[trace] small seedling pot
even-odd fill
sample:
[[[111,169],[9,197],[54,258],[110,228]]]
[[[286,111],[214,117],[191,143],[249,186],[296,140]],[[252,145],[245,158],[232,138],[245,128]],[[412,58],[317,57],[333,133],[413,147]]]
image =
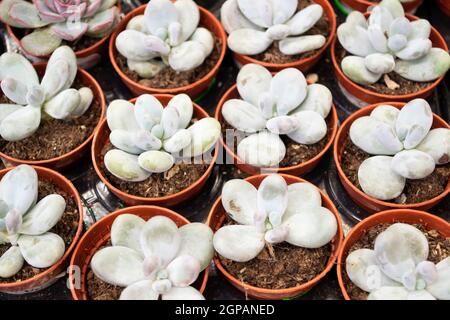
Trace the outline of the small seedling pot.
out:
[[[69,279],[71,293],[74,300],[89,300],[87,289],[87,274],[92,257],[101,247],[105,246],[110,239],[111,228],[114,221],[117,217],[123,214],[133,214],[147,220],[155,216],[161,215],[169,218],[176,223],[178,227],[191,223],[187,219],[173,211],[165,208],[154,206],[135,206],[122,209],[108,215],[95,223],[83,236],[75,249],[70,262]],[[197,281],[200,281],[200,288],[197,289],[203,294],[208,280],[209,268],[206,268],[200,275]]]
[[[450,237],[450,224],[443,219],[429,213],[422,211],[407,209],[399,209],[395,210],[389,210],[377,213],[361,221],[352,228],[346,236],[338,256],[337,267],[337,273],[339,285],[343,296],[347,300],[351,300],[344,283],[343,276],[345,272],[345,259],[346,259],[350,249],[368,230],[380,224],[388,224],[399,223],[416,224],[423,225],[428,230],[432,229],[438,231],[442,236],[447,238]]]
[[[446,15],[450,17],[450,2],[447,0],[436,0],[436,2],[442,12]]]
[[[334,69],[337,78],[340,84],[344,88],[353,96],[367,103],[374,103],[391,101],[406,102],[418,98],[426,98],[430,96],[438,85],[443,80],[444,76],[437,79],[429,86],[416,92],[402,95],[390,95],[378,93],[365,88],[349,79],[343,72],[340,65],[337,60],[336,55],[338,40],[336,36],[331,46],[331,56]],[[448,51],[448,47],[442,35],[433,27],[431,27],[430,39],[433,46]],[[405,15],[411,22],[419,19],[418,17],[407,14]],[[371,13],[366,13],[363,15],[367,18]]]
[[[282,70],[286,68],[296,68],[303,72],[306,72],[316,65],[332,42],[335,36],[337,23],[335,14],[332,5],[326,0],[314,0],[314,2],[320,5],[324,9],[324,14],[328,17],[329,23],[330,33],[324,46],[318,50],[315,54],[307,58],[302,59],[293,62],[282,64],[271,63],[260,61],[256,59],[251,56],[243,55],[233,52],[233,57],[240,66],[251,63],[258,64],[266,68],[272,72],[277,72]]]
[[[376,5],[378,3],[364,0],[341,0],[342,3],[346,5],[352,9],[362,12],[366,12],[368,8]],[[420,6],[423,1],[424,0],[413,0],[415,1],[405,2],[407,3],[402,3],[403,7],[406,12],[413,12]]]
[[[408,209],[427,210],[435,206],[447,196],[450,192],[450,179],[444,192],[438,196],[429,200],[423,202],[410,204],[398,204],[379,200],[368,195],[351,183],[351,182],[345,174],[342,165],[342,155],[345,147],[345,143],[348,137],[350,128],[352,124],[355,120],[364,116],[368,116],[377,106],[387,103],[379,103],[367,106],[355,112],[349,117],[344,122],[339,129],[336,138],[333,150],[333,154],[340,180],[345,189],[354,202],[359,206],[369,212],[375,212],[392,209]],[[432,128],[446,128],[450,129],[450,125],[437,115],[433,113],[433,121]],[[400,109],[405,105],[405,103],[395,102],[388,102],[388,104]]]
[[[100,164],[103,162],[102,149],[109,141],[110,129],[105,118],[101,123],[94,136],[91,152],[93,165],[97,174],[102,181],[108,188],[113,193],[127,205],[151,205],[174,206],[183,202],[193,197],[200,192],[211,174],[217,159],[219,143],[217,143],[209,165],[206,171],[200,178],[187,188],[177,193],[157,198],[151,198],[132,195],[125,192],[112,185],[100,168]],[[193,103],[194,111],[193,117],[200,119],[208,117],[208,113],[197,104]],[[154,96],[161,102],[163,106],[166,106],[173,96],[164,94],[155,94]],[[130,100],[134,105],[136,98]]]
[[[327,136],[328,141],[319,154],[309,160],[294,166],[275,168],[263,168],[254,166],[246,163],[241,159],[238,156],[225,142],[225,137],[221,136],[220,140],[221,144],[238,169],[248,174],[273,173],[281,173],[295,175],[303,175],[311,171],[315,168],[326,153],[330,148],[334,141],[336,135],[339,121],[334,103],[327,118],[328,119],[327,124],[331,131]],[[218,106],[215,113],[215,117],[221,124],[225,121],[222,115],[222,109],[225,102],[231,99],[239,99],[240,96],[235,83],[223,96],[219,102]]]
[[[79,215],[76,233],[72,242],[65,252],[61,259],[52,266],[46,269],[31,278],[21,281],[6,283],[0,283],[0,292],[12,294],[22,294],[39,291],[53,284],[65,274],[72,252],[81,236],[83,229],[83,208],[79,194],[73,183],[59,173],[50,169],[43,167],[33,166],[34,170],[37,172],[39,181],[44,181],[49,182],[55,185],[63,191],[69,196],[73,198],[78,210]],[[8,172],[15,168],[8,168],[0,171],[0,179]]]
[[[315,286],[331,269],[335,263],[343,240],[343,235],[342,222],[339,213],[334,205],[327,195],[323,191],[319,190],[322,198],[322,206],[330,210],[335,216],[337,223],[337,232],[334,238],[331,242],[332,246],[331,254],[326,265],[321,273],[311,280],[295,287],[284,289],[272,289],[260,288],[246,284],[232,276],[221,263],[217,255],[214,258],[214,264],[230,283],[239,290],[250,297],[258,299],[265,299],[269,300],[293,298],[304,294]],[[218,197],[211,209],[208,218],[207,223],[211,228],[215,232],[223,226],[226,218],[226,213],[221,202],[221,197]],[[256,187],[258,187],[267,175],[257,175],[244,179]],[[301,182],[309,182],[305,180],[291,175],[280,174],[286,181],[288,185]]]
[[[88,151],[96,130],[98,129],[106,111],[105,97],[100,86],[93,76],[83,69],[79,68],[77,72],[77,79],[79,79],[83,85],[90,87],[93,92],[94,100],[97,100],[101,109],[101,115],[98,124],[89,137],[79,146],[69,152],[58,157],[42,160],[25,160],[12,157],[0,151],[0,157],[7,163],[13,165],[27,164],[29,165],[42,166],[57,170],[63,169],[71,165],[80,159]],[[44,74],[47,63],[43,62],[33,64],[33,65],[40,76]]]
[[[116,59],[119,53],[118,53],[115,45],[116,39],[120,32],[124,30],[131,19],[136,16],[144,14],[147,3],[135,9],[126,15],[112,35],[109,44],[109,54],[111,62],[115,70],[119,75],[124,84],[137,96],[147,93],[152,94],[178,94],[183,93],[187,94],[194,99],[198,97],[209,88],[218,72],[225,55],[227,46],[226,44],[227,40],[226,34],[219,20],[210,12],[202,7],[199,6],[200,12],[200,20],[199,25],[203,26],[215,35],[215,36],[221,42],[219,59],[214,67],[202,78],[195,82],[188,85],[175,88],[152,88],[138,83],[127,76],[118,65]]]

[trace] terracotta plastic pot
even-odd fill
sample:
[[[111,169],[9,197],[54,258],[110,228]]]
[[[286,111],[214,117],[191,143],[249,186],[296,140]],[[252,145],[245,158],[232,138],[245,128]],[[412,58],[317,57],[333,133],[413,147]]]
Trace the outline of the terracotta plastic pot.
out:
[[[334,104],[333,103],[330,113],[327,118],[329,120],[327,124],[331,129],[331,133],[325,146],[321,152],[311,159],[309,160],[294,166],[278,168],[260,168],[246,163],[241,159],[234,152],[225,142],[223,136],[221,136],[220,141],[227,154],[233,159],[233,162],[240,170],[249,174],[255,174],[275,172],[296,175],[303,175],[313,170],[319,163],[322,158],[329,149],[333,143],[336,135],[339,121]],[[215,117],[219,122],[223,123],[222,108],[226,101],[233,99],[240,98],[236,83],[222,96],[215,113]]]
[[[188,94],[192,99],[199,97],[210,86],[218,72],[225,55],[227,46],[226,43],[226,34],[219,20],[209,11],[199,6],[200,12],[200,21],[199,25],[203,25],[207,29],[213,33],[221,42],[220,53],[219,59],[214,67],[202,78],[195,82],[188,85],[175,88],[170,88],[166,89],[162,88],[152,88],[138,83],[127,76],[118,65],[116,60],[118,53],[115,44],[116,39],[120,32],[124,30],[129,21],[135,16],[144,14],[146,4],[135,9],[126,15],[112,35],[109,44],[109,54],[112,65],[121,78],[124,84],[132,91],[134,95],[138,96],[145,93],[155,94],[174,94],[174,95],[182,93]]]
[[[184,225],[190,223],[187,219],[173,211],[165,208],[153,206],[136,206],[119,210],[106,216],[91,226],[81,239],[74,251],[70,262],[69,279],[71,293],[74,300],[89,300],[87,289],[87,275],[90,263],[93,256],[101,247],[105,246],[110,239],[110,233],[113,222],[119,215],[126,214],[134,214],[146,220],[158,215],[161,215],[169,218],[176,223],[179,227]],[[203,293],[207,284],[209,272],[209,266],[200,275],[197,281],[201,280],[201,284],[198,290]]]
[[[314,287],[331,269],[335,263],[343,240],[343,235],[342,222],[339,213],[333,203],[323,191],[319,190],[322,198],[322,206],[330,210],[334,215],[337,221],[337,233],[332,241],[332,251],[328,261],[322,272],[310,281],[292,288],[282,289],[270,289],[260,288],[246,284],[237,279],[229,273],[221,263],[217,256],[214,257],[214,263],[219,270],[232,285],[242,292],[251,297],[258,299],[265,299],[270,300],[292,298],[296,297],[305,293]],[[226,213],[221,202],[221,197],[218,197],[210,211],[208,218],[207,223],[215,233],[223,224],[226,217]],[[267,175],[257,175],[244,179],[257,187],[258,187]],[[286,181],[288,185],[295,183],[308,181],[294,176],[282,174],[281,175]]]
[[[59,279],[66,271],[72,251],[81,236],[83,228],[83,209],[80,197],[77,190],[69,180],[59,173],[48,168],[33,166],[37,173],[40,181],[51,182],[67,194],[73,198],[77,206],[79,215],[77,231],[72,242],[65,252],[63,256],[59,261],[49,268],[36,275],[31,278],[21,281],[9,283],[0,283],[0,292],[12,294],[22,294],[41,290],[51,285]],[[0,179],[8,172],[14,168],[0,170]]]
[[[132,195],[125,192],[112,185],[100,168],[100,164],[103,160],[101,153],[103,148],[109,141],[110,129],[105,118],[100,125],[94,136],[92,147],[92,159],[93,165],[97,174],[106,186],[120,199],[128,205],[140,205],[144,204],[151,205],[174,206],[191,198],[200,192],[211,174],[217,159],[219,142],[216,145],[215,150],[208,168],[200,178],[187,188],[177,193],[161,197],[153,198],[144,197]],[[201,119],[209,116],[207,112],[202,109],[199,105],[193,103],[194,109],[194,117]],[[173,96],[171,95],[156,94],[154,95],[165,107]],[[136,100],[136,98],[129,101],[133,104]]]
[[[23,160],[12,157],[4,153],[0,152],[0,157],[6,162],[12,165],[26,164],[40,166],[48,167],[52,169],[59,170],[67,167],[71,165],[81,158],[88,150],[94,136],[95,131],[98,129],[106,111],[105,98],[102,89],[96,80],[88,72],[83,69],[79,68],[76,79],[79,79],[83,85],[90,87],[93,91],[94,97],[99,103],[99,107],[101,108],[101,116],[97,125],[90,136],[79,146],[69,152],[58,157],[44,160]],[[43,75],[47,64],[43,62],[33,64],[39,75]]]
[[[450,17],[450,2],[447,0],[436,0],[437,3],[441,11],[446,15]]]
[[[443,219],[426,212],[407,209],[399,209],[397,210],[390,210],[377,213],[363,220],[353,227],[347,235],[343,243],[339,252],[337,266],[337,274],[340,288],[343,295],[346,300],[351,300],[344,283],[343,274],[345,272],[345,259],[346,259],[350,249],[368,230],[380,224],[391,224],[401,222],[411,224],[419,224],[424,226],[428,230],[432,229],[438,231],[442,236],[447,238],[450,237],[450,224]]]
[[[365,13],[369,7],[374,6],[378,3],[374,2],[363,0],[341,0],[342,3],[355,10]],[[405,3],[402,4],[406,12],[413,12],[420,6],[423,1],[424,0],[416,0]]]
[[[432,84],[425,88],[413,93],[400,95],[390,95],[378,93],[367,89],[349,79],[343,72],[337,60],[336,55],[337,46],[338,42],[338,38],[336,36],[331,46],[331,56],[336,76],[339,82],[350,94],[359,99],[368,103],[376,103],[386,101],[391,101],[406,102],[418,98],[426,98],[430,96],[438,85],[443,79],[444,77],[439,78],[432,83]],[[447,45],[444,39],[438,31],[433,27],[431,27],[430,41],[431,39],[433,46],[448,51]],[[411,21],[417,20],[420,18],[407,14],[406,17]],[[371,14],[365,13],[366,18]]]
[[[334,145],[333,152],[334,157],[340,180],[345,189],[356,204],[370,212],[374,212],[391,209],[411,209],[426,210],[431,208],[436,205],[446,197],[450,192],[450,179],[444,192],[438,196],[432,199],[423,202],[411,204],[400,204],[388,202],[376,199],[368,195],[351,183],[343,170],[341,161],[343,152],[345,147],[345,142],[347,139],[351,125],[357,119],[364,116],[368,116],[376,107],[386,103],[377,103],[379,104],[370,105],[359,110],[346,119],[339,129],[336,137],[336,141]],[[433,114],[433,128],[446,128],[450,129],[450,125],[448,124],[441,118],[435,114]],[[400,109],[405,105],[405,103],[393,102],[388,102],[388,104]]]
[[[330,45],[335,36],[336,28],[336,16],[333,8],[329,1],[325,0],[314,0],[314,2],[322,6],[324,13],[328,18],[329,21],[330,33],[324,46],[318,50],[315,54],[309,57],[292,62],[283,64],[269,63],[257,60],[251,56],[243,55],[233,52],[233,56],[239,65],[243,65],[253,63],[261,65],[268,69],[269,71],[276,72],[280,71],[286,68],[296,68],[302,71],[302,72],[306,72],[312,68],[320,59],[324,54],[326,50]]]

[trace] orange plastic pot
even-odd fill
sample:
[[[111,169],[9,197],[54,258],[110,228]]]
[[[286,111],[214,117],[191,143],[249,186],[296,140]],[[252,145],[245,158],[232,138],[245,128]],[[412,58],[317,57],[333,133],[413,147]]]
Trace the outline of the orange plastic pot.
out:
[[[450,2],[447,0],[436,0],[437,3],[441,11],[446,15],[450,17]]]
[[[78,191],[70,181],[62,175],[57,172],[47,168],[34,166],[33,167],[37,172],[39,180],[49,182],[55,185],[69,196],[73,198],[77,206],[79,215],[77,230],[72,242],[65,252],[61,259],[49,268],[44,270],[40,273],[28,279],[20,281],[8,283],[0,283],[0,292],[12,294],[22,294],[41,290],[51,285],[59,279],[66,271],[72,251],[81,236],[83,228],[83,209]],[[0,171],[0,179],[8,172],[14,168],[8,168]]]
[[[176,223],[179,227],[184,225],[190,223],[187,219],[173,211],[165,208],[153,206],[136,206],[119,210],[106,216],[91,226],[81,239],[74,251],[70,262],[69,279],[71,293],[74,300],[89,300],[87,289],[87,275],[90,263],[93,256],[101,247],[105,246],[110,239],[111,228],[114,221],[119,215],[126,214],[133,214],[147,220],[155,216],[161,215],[169,218]],[[198,290],[203,293],[207,284],[209,272],[209,266],[200,274],[201,284]]]
[[[328,139],[329,139],[327,143],[321,152],[311,159],[309,160],[294,166],[278,168],[260,168],[246,163],[241,159],[234,152],[225,142],[223,136],[221,136],[220,141],[227,154],[233,159],[233,163],[242,171],[249,174],[260,174],[261,172],[268,173],[282,173],[296,175],[303,175],[313,170],[317,166],[324,155],[330,148],[334,141],[337,131],[339,121],[336,110],[333,104],[328,118],[330,119],[327,124],[331,129],[331,133]],[[240,97],[236,83],[222,96],[215,113],[215,117],[219,122],[223,123],[222,109],[225,102],[231,99],[239,99]]]
[[[353,122],[357,119],[364,116],[368,116],[376,107],[386,103],[378,103],[363,108],[357,111],[347,118],[338,130],[333,150],[333,154],[340,180],[345,189],[356,204],[369,212],[374,212],[392,209],[408,209],[427,210],[435,206],[447,196],[450,192],[450,179],[444,192],[438,196],[432,199],[423,202],[411,204],[400,204],[383,201],[372,197],[366,194],[361,190],[354,186],[345,174],[342,167],[342,155],[345,147],[345,143],[348,137],[350,128]],[[446,128],[450,129],[450,125],[446,123],[443,119],[433,113],[433,128]],[[388,102],[388,104],[400,109],[405,105],[405,103],[393,102]]]
[[[218,72],[224,58],[226,51],[226,34],[219,20],[209,11],[199,6],[200,12],[200,21],[199,25],[203,26],[214,34],[216,38],[220,40],[221,43],[219,59],[214,67],[202,78],[195,82],[188,85],[175,88],[170,88],[166,89],[162,88],[152,88],[138,83],[127,76],[118,65],[116,60],[118,53],[115,44],[116,39],[120,32],[124,30],[129,21],[135,16],[144,14],[146,4],[135,9],[126,15],[112,35],[109,44],[109,54],[112,65],[121,78],[124,84],[137,96],[147,93],[154,94],[178,94],[183,93],[187,94],[194,99],[200,96],[210,86]]]
[[[377,4],[378,3],[364,0],[341,0],[342,3],[353,9],[365,13],[369,7],[371,7],[377,5]],[[406,12],[412,12],[416,10],[421,4],[424,0],[416,0],[405,3],[402,3],[403,7]]]
[[[315,54],[309,57],[292,62],[283,64],[270,63],[257,60],[251,56],[243,55],[233,52],[233,56],[239,65],[243,65],[251,63],[258,64],[263,66],[272,72],[277,72],[282,70],[286,68],[296,68],[302,71],[302,72],[306,72],[312,68],[321,58],[324,54],[326,50],[330,45],[335,36],[336,30],[336,16],[333,9],[332,5],[326,0],[314,0],[314,2],[322,6],[323,10],[329,21],[330,33],[326,42],[324,46],[318,50]]]
[[[418,224],[423,226],[428,230],[435,230],[439,232],[441,236],[446,238],[450,237],[450,224],[443,219],[429,213],[421,211],[406,209],[399,209],[395,210],[390,210],[377,213],[363,220],[354,226],[346,236],[338,256],[337,269],[338,282],[345,300],[351,300],[344,283],[343,274],[345,272],[345,261],[349,253],[350,248],[367,232],[372,228],[380,224],[391,224],[400,222],[410,224]]]
[[[108,188],[113,193],[127,205],[140,205],[144,204],[149,205],[174,206],[193,197],[201,191],[212,171],[218,155],[218,143],[217,143],[210,163],[206,171],[200,178],[187,188],[175,194],[154,198],[150,198],[132,195],[125,192],[112,185],[100,168],[100,163],[104,162],[101,153],[102,149],[109,141],[110,130],[106,119],[104,119],[95,133],[91,152],[93,165],[97,174],[103,182]],[[194,113],[193,117],[197,117],[199,119],[209,117],[208,113],[202,109],[199,105],[193,103],[194,109]],[[172,95],[156,94],[154,95],[165,107],[173,96]],[[136,100],[136,98],[129,101],[133,104]]]
[[[338,40],[336,36],[331,46],[331,56],[336,76],[339,82],[350,94],[359,99],[368,103],[376,103],[386,101],[391,101],[406,102],[418,98],[425,98],[429,97],[442,80],[445,77],[440,77],[427,87],[416,92],[408,94],[398,95],[390,95],[382,94],[366,89],[349,79],[343,72],[337,61],[336,54]],[[438,31],[433,27],[431,28],[430,40],[432,41],[433,46],[448,51],[447,45],[444,39]],[[407,14],[406,17],[411,21],[417,20],[420,18]],[[367,17],[371,14],[368,13],[363,14]]]
[[[311,280],[303,284],[291,288],[283,289],[272,289],[260,288],[246,284],[232,276],[221,263],[217,255],[214,258],[214,263],[219,270],[232,285],[242,292],[251,297],[258,299],[265,299],[270,300],[292,298],[302,295],[314,287],[331,269],[335,263],[343,240],[343,235],[342,222],[338,211],[331,200],[323,191],[319,190],[322,198],[322,206],[330,210],[336,218],[338,227],[337,232],[332,242],[332,252],[324,269],[321,273]],[[226,218],[226,213],[221,202],[221,197],[218,197],[210,211],[207,222],[214,232],[221,228]],[[244,179],[256,187],[258,187],[267,175],[257,175]],[[280,174],[286,181],[288,185],[301,182],[309,182],[305,180],[291,175]]]
[[[81,158],[88,150],[94,136],[95,131],[98,129],[106,111],[105,99],[102,88],[100,86],[93,76],[83,69],[78,68],[77,75],[77,79],[79,79],[82,84],[92,89],[94,97],[99,103],[101,110],[101,116],[97,125],[90,136],[79,146],[69,152],[58,157],[42,160],[25,160],[12,157],[0,151],[0,157],[6,162],[12,165],[26,164],[31,165],[42,166],[57,170],[65,168],[71,165]],[[43,62],[33,64],[39,76],[44,74],[47,63]]]

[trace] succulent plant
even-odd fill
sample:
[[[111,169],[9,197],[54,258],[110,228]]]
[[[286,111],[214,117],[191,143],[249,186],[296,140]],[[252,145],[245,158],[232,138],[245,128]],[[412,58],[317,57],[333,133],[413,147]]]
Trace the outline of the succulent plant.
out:
[[[38,192],[38,177],[36,171],[29,165],[20,165],[4,175],[0,182],[0,244],[11,244],[10,248],[0,257],[0,278],[7,278],[12,277],[21,270],[25,260],[30,265],[36,268],[48,268],[57,262],[63,255],[65,251],[65,243],[59,235],[48,231],[54,227],[61,218],[65,210],[66,204],[65,200],[61,195],[55,194],[48,195],[37,202]]]
[[[251,134],[239,142],[237,148],[238,157],[246,163],[259,167],[270,167],[278,165],[285,155],[286,147],[278,135],[286,135],[291,139],[300,144],[314,144],[324,138],[327,132],[327,125],[324,119],[328,116],[332,105],[332,95],[328,88],[320,84],[307,85],[306,79],[299,70],[292,68],[285,69],[273,76],[268,70],[261,66],[254,64],[246,64],[240,71],[237,78],[237,88],[242,99],[231,99],[225,102],[222,108],[222,114],[227,123],[236,129]]]
[[[118,0],[35,0],[31,1],[17,0],[3,0],[0,4],[0,18],[4,23],[17,28],[34,29],[34,31],[28,34],[21,39],[21,45],[26,52],[37,56],[49,55],[60,46],[63,40],[71,42],[78,40],[83,36],[95,38],[101,38],[110,34],[119,20],[119,10],[115,5]]]
[[[116,47],[120,54],[127,58],[127,63],[130,70],[135,71],[141,78],[151,78],[168,66],[174,70],[179,72],[191,70],[201,65],[212,52],[214,47],[214,38],[210,31],[202,27],[198,27],[200,16],[199,8],[193,0],[177,0],[174,4],[169,0],[150,0],[147,5],[143,16],[139,15],[131,19],[125,30],[120,33],[116,40]]]
[[[204,298],[201,293],[190,285],[195,282],[200,272],[208,266],[212,258],[214,251],[212,245],[213,233],[209,227],[201,223],[190,223],[179,228],[171,219],[163,216],[156,216],[146,221],[136,215],[128,214],[122,214],[115,219],[111,229],[111,240],[112,246],[106,247],[96,252],[91,261],[91,268],[95,275],[103,281],[116,286],[125,287],[120,296],[120,300],[156,300],[160,297],[164,300],[203,300]]]
[[[450,161],[450,130],[445,128],[438,128],[430,130],[433,122],[433,115],[429,105],[424,99],[415,99],[406,104],[401,110],[389,105],[381,105],[374,109],[369,116],[360,117],[352,123],[349,134],[351,141],[362,150],[374,156],[367,159],[361,163],[358,172],[358,179],[362,189],[366,194],[381,200],[390,200],[400,196],[405,186],[406,179],[423,179],[432,173],[436,165],[445,164]]]
[[[142,181],[146,179],[153,173],[160,173],[168,171],[175,163],[176,158],[189,158],[201,156],[215,145],[220,136],[220,125],[216,119],[208,117],[201,119],[189,126],[193,113],[193,105],[191,99],[185,94],[179,94],[170,100],[167,107],[163,108],[162,104],[152,95],[144,94],[137,98],[135,105],[125,100],[115,100],[109,106],[107,112],[107,122],[111,131],[110,138],[111,144],[117,148],[109,151],[105,154],[104,161],[106,167],[114,176],[127,181]]]
[[[77,74],[77,66],[75,54],[72,49],[66,46],[62,46],[55,50],[49,60],[43,77],[40,84],[38,75],[33,66],[28,60],[19,54],[7,52],[0,56],[0,76],[2,93],[15,104],[0,104],[0,134],[3,139],[9,141],[16,141],[24,139],[32,135],[38,129],[42,117],[48,116],[60,120],[68,120],[83,115],[90,106],[93,99],[93,91],[87,87],[76,89],[70,88]]]
[[[362,13],[355,11],[348,15],[346,22],[340,25],[337,30],[337,35],[340,43],[350,55],[344,58],[341,63],[342,70],[347,77],[359,84],[366,85],[375,83],[384,75],[393,71],[406,79],[418,82],[425,82],[432,81],[444,75],[450,67],[450,56],[445,50],[438,48],[432,48],[432,43],[429,39],[431,26],[427,20],[421,19],[410,22],[406,17],[401,3],[397,0],[383,0],[372,10],[367,21]]]
[[[255,258],[265,247],[266,243],[271,244],[286,242],[292,245],[307,248],[319,248],[330,242],[337,232],[337,222],[335,216],[326,208],[322,207],[321,196],[316,187],[309,183],[296,183],[288,185],[282,176],[273,174],[266,177],[257,190],[251,183],[244,180],[236,179],[226,182],[222,191],[222,204],[228,216],[235,224],[223,226],[214,233],[213,244],[215,249],[221,256],[236,262],[246,262]]]
[[[297,12],[298,0],[260,0],[256,1],[252,0],[227,0],[223,5],[221,9],[221,20],[225,29],[229,35],[228,40],[228,45],[231,50],[237,53],[245,55],[256,55],[261,53],[268,49],[274,41],[279,41],[279,50],[286,55],[295,55],[321,48],[326,42],[326,38],[321,35],[301,35],[311,29],[323,15],[323,8],[317,4],[313,4]]]
[[[426,237],[420,230],[411,225],[403,223],[395,223],[379,234],[374,242],[374,249],[359,249],[352,252],[346,257],[346,271],[351,281],[359,288],[369,293],[368,300],[450,300],[450,256],[436,264],[427,260],[429,252],[429,245]]]

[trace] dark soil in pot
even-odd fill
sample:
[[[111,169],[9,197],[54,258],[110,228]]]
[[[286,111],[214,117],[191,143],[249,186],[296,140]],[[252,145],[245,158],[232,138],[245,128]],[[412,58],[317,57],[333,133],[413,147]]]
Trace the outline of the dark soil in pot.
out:
[[[413,180],[407,179],[405,187],[402,194],[398,197],[390,201],[391,202],[401,204],[410,204],[423,202],[435,198],[444,192],[448,183],[450,176],[450,162],[449,164],[437,166],[431,175],[423,179]],[[341,165],[344,172],[353,185],[362,191],[358,179],[358,171],[359,167],[363,161],[371,156],[353,144],[349,138],[347,137],[342,155]]]
[[[38,201],[46,196],[50,194],[60,194],[66,201],[66,208],[62,217],[59,221],[50,231],[51,232],[59,235],[64,241],[66,250],[69,248],[76,234],[78,228],[80,213],[76,202],[74,198],[66,193],[50,182],[44,181],[39,181],[38,190]],[[24,262],[22,269],[12,277],[8,278],[0,278],[0,283],[11,283],[25,280],[33,277],[46,270],[44,269],[35,268]],[[0,256],[10,248],[11,244],[0,245]]]
[[[370,229],[356,242],[355,242],[343,259],[344,263],[343,270],[343,278],[346,289],[349,295],[352,300],[366,300],[368,296],[368,293],[362,290],[352,283],[345,270],[345,262],[347,255],[356,250],[365,248],[368,249],[373,249],[376,237],[390,226],[390,224],[380,224]],[[414,226],[423,232],[429,243],[429,253],[428,260],[434,263],[437,263],[450,256],[450,238],[444,238],[435,230],[428,230],[422,225],[414,224]]]
[[[285,64],[290,63],[304,59],[312,56],[317,53],[320,49],[313,50],[296,55],[286,55],[282,53],[279,49],[279,41],[275,41],[267,50],[262,53],[251,57],[259,61],[275,64]],[[324,13],[317,23],[309,30],[300,36],[309,35],[322,35],[328,39],[330,32],[330,24],[327,16],[324,11]],[[316,3],[311,0],[298,0],[297,12],[312,4]]]

